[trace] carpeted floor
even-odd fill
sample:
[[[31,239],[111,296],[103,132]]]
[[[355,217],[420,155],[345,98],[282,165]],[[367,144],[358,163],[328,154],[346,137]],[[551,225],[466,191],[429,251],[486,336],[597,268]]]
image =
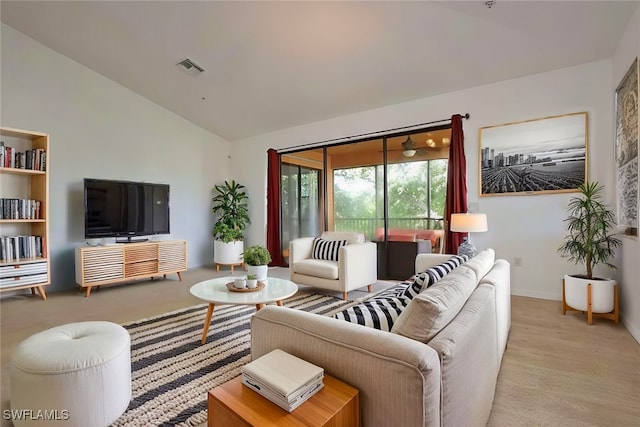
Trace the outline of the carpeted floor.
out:
[[[193,426],[205,422],[207,418],[207,391],[239,375],[241,367],[250,361],[250,318],[255,312],[255,306],[220,306],[216,308],[206,344],[202,345],[200,341],[207,304],[202,304],[148,319],[134,322],[124,325],[131,335],[132,345],[132,399],[127,411],[114,423],[114,427]],[[354,303],[329,296],[302,292],[284,301],[285,306],[328,316]]]

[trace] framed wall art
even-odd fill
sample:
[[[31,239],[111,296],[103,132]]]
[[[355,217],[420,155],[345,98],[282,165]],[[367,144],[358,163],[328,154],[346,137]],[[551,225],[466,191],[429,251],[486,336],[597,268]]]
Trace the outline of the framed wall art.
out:
[[[617,88],[615,105],[616,109],[616,172],[618,225],[625,228],[625,234],[629,235],[638,236],[638,190],[639,186],[638,179],[638,152],[639,136],[638,117],[639,113],[638,100],[639,84],[638,80],[639,70],[638,58],[637,57]]]
[[[479,174],[480,196],[496,196],[519,195],[566,192],[576,192],[579,185],[587,180],[587,159],[588,119],[586,111],[479,128]]]

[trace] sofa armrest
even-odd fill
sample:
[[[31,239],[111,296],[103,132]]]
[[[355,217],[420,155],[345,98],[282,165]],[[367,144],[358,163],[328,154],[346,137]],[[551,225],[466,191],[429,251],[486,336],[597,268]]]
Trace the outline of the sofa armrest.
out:
[[[511,323],[511,303],[510,280],[510,266],[509,262],[503,259],[497,259],[491,270],[480,280],[479,285],[486,284],[494,287],[496,294],[496,306],[497,338],[499,362],[500,364],[506,347]]]
[[[251,358],[255,359],[277,348],[324,368],[325,372],[357,388],[360,393],[361,425],[373,427],[386,427],[391,425],[408,426],[431,426],[440,424],[440,364],[436,352],[427,345],[396,334],[385,332],[340,320],[283,307],[267,306],[256,313],[251,320]]]
[[[449,254],[429,253],[425,253],[416,255],[415,264],[415,274],[421,273],[427,269],[437,265],[447,260],[453,256]]]
[[[495,307],[495,289],[488,285],[480,285],[471,295],[456,317],[427,344],[439,354],[441,360],[442,402],[441,410],[442,426],[483,427],[487,425],[493,402],[499,368],[497,351]]]
[[[377,280],[377,248],[375,243],[371,242],[365,242],[360,244],[342,246],[339,251],[338,265],[339,271],[339,278],[344,286],[344,291],[348,291],[372,284]]]
[[[290,266],[299,261],[306,259],[311,258],[314,237],[304,237],[302,238],[297,238],[290,241],[289,251],[289,264]]]

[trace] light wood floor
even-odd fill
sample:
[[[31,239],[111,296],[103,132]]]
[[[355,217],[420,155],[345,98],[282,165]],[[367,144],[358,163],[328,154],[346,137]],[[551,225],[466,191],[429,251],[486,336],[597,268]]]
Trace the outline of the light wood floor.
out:
[[[585,317],[577,313],[562,316],[559,302],[512,296],[512,325],[507,350],[503,359],[492,412],[488,425],[493,427],[530,426],[640,426],[640,346],[623,326],[604,319],[596,319],[594,325],[588,327]],[[25,296],[5,298],[0,303],[0,329],[2,386],[1,405],[3,410],[8,408],[8,366],[11,355],[17,344],[29,336],[47,328],[70,322],[89,320],[106,320],[120,323],[149,317],[202,302],[189,294],[189,287],[196,282],[221,275],[228,275],[229,271],[216,274],[214,269],[202,268],[185,272],[181,283],[174,276],[164,280],[145,281],[129,285],[104,287],[87,298],[79,291],[51,294],[46,302],[37,297]],[[287,269],[276,269],[269,273],[278,277],[287,277]],[[362,290],[349,293],[350,300],[367,295]],[[377,283],[373,290],[383,289],[389,283]],[[12,425],[3,419],[2,427]]]

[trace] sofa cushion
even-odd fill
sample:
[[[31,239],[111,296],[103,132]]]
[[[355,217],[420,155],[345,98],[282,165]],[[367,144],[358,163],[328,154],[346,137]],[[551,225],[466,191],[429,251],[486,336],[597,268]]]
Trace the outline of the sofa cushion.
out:
[[[479,281],[490,271],[493,266],[495,262],[495,252],[492,248],[488,248],[481,251],[476,255],[470,259],[464,265],[474,270],[476,274],[477,280]]]
[[[468,259],[467,255],[457,256],[459,255],[454,255],[444,262],[415,275],[415,282],[422,288],[417,292],[423,291],[437,282],[460,265],[465,263]]]
[[[312,259],[306,259],[297,262],[291,267],[295,273],[333,280],[337,280],[339,276],[337,275],[339,270],[337,261],[332,261]]]
[[[392,328],[394,323],[408,304],[410,300],[402,297],[388,297],[384,298],[374,298],[363,302],[340,312],[334,315],[335,319],[340,319],[365,326],[389,332]]]
[[[434,286],[428,288],[412,299],[395,322],[392,328],[392,332],[426,343],[450,322],[458,313],[476,287],[477,280],[474,271],[462,265],[442,279]]]
[[[339,250],[342,246],[346,246],[349,242],[346,240],[327,240],[319,238],[315,238],[313,242],[312,249],[312,259],[324,260],[333,261],[338,261]]]

